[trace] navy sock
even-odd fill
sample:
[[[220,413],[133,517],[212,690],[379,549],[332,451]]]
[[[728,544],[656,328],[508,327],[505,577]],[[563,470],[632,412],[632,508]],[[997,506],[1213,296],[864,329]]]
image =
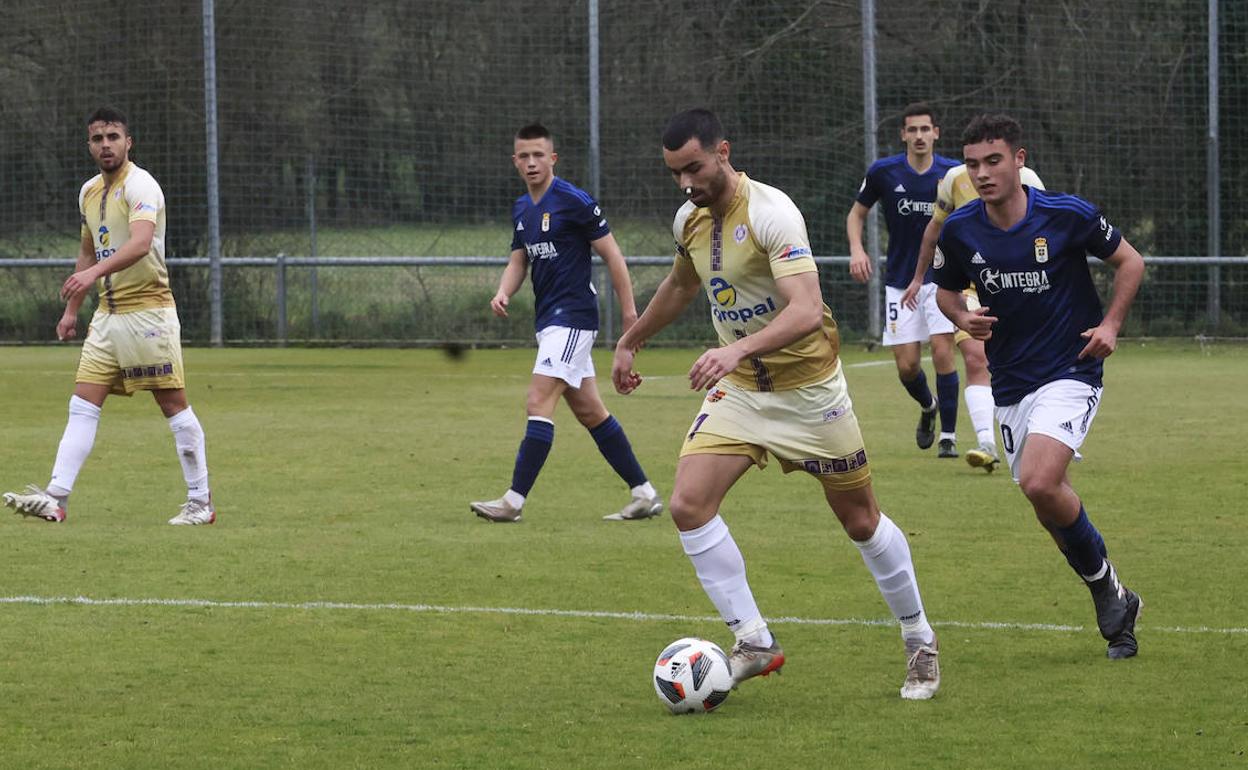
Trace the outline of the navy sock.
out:
[[[941,433],[954,433],[956,429],[958,407],[959,373],[955,370],[946,374],[936,373],[937,396],[939,404]]]
[[[553,444],[554,432],[554,424],[542,419],[530,417],[528,421],[525,436],[520,445],[516,458],[511,485],[511,489],[520,495],[527,496],[532,488]]]
[[[1107,555],[1107,550],[1100,534],[1088,517],[1085,509],[1081,505],[1079,516],[1073,524],[1067,527],[1058,527],[1056,530],[1064,544],[1062,550],[1070,566],[1081,576],[1095,575],[1100,570]]]
[[[920,368],[919,373],[913,380],[908,381],[902,380],[902,384],[913,399],[925,410],[931,406],[933,400],[924,370]]]
[[[589,430],[601,453],[615,471],[631,488],[646,483],[647,478],[634,454],[623,428],[613,416],[608,416],[603,422]]]

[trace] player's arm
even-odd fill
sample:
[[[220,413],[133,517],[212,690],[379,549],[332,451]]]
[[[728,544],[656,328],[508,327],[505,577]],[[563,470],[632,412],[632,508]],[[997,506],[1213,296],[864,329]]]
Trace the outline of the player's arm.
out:
[[[510,254],[508,263],[505,268],[496,294],[491,300],[490,305],[493,312],[500,317],[507,317],[507,308],[510,297],[514,295],[522,285],[527,271],[527,254],[524,248],[516,248]]]
[[[855,201],[847,217],[846,225],[851,258],[849,269],[851,276],[859,282],[864,283],[868,281],[872,273],[871,259],[863,245],[863,235],[869,207],[859,201]]]
[[[621,250],[613,235],[609,233],[591,242],[592,248],[603,260],[607,267],[621,312],[622,328],[626,332],[634,325],[638,317],[630,278],[626,262]]]
[[[915,273],[901,298],[902,305],[913,311],[917,306],[917,296],[923,284],[923,280],[933,261],[937,243],[943,223],[932,218],[928,223],[924,231],[918,254]]]
[[[787,304],[767,326],[755,333],[743,337],[728,345],[706,351],[694,364],[689,373],[691,389],[698,390],[708,388],[724,376],[735,370],[742,360],[774,352],[808,335],[821,327],[824,307],[817,272],[810,271],[776,278],[777,292]]]
[[[56,327],[57,339],[63,341],[76,337],[77,314],[86,296],[85,291],[67,298],[65,310]],[[95,262],[94,244],[92,236],[85,231],[81,237],[79,254],[76,261],[75,274],[81,273],[89,269]]]
[[[641,383],[641,376],[632,369],[636,353],[647,340],[677,319],[701,290],[701,283],[696,271],[687,259],[677,258],[671,270],[661,283],[644,311],[637,320],[617,341],[612,368],[612,380],[619,394],[629,394]]]
[[[989,307],[982,307],[973,311],[968,310],[964,296],[961,291],[954,291],[938,285],[936,297],[937,304],[942,313],[953,323],[976,339],[982,341],[991,338],[991,325],[997,321],[997,317],[988,315]]]
[[[1115,275],[1112,287],[1112,299],[1101,323],[1096,327],[1086,330],[1080,335],[1089,341],[1079,354],[1080,359],[1088,357],[1105,358],[1112,354],[1116,348],[1118,334],[1136,295],[1145,271],[1145,264],[1140,253],[1123,238],[1111,255],[1103,260],[1115,268]]]
[[[148,220],[134,220],[129,223],[130,237],[120,248],[106,259],[95,261],[84,269],[80,258],[76,271],[65,282],[61,290],[61,298],[67,302],[76,297],[80,305],[86,293],[97,280],[130,267],[144,257],[150,251],[155,229],[155,222]]]

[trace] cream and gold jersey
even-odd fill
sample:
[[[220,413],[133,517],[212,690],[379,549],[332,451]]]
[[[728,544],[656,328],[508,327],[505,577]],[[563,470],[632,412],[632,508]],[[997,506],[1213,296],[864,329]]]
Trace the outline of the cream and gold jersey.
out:
[[[676,261],[684,260],[696,271],[710,300],[712,320],[722,346],[765,328],[786,305],[775,284],[779,278],[817,270],[811,250],[803,215],[784,192],[751,179],[739,172],[737,190],[725,216],[718,220],[709,209],[688,202],[677,211],[672,228],[677,247]],[[822,327],[778,351],[743,361],[727,378],[743,388],[760,391],[789,390],[825,380],[836,372],[838,364],[839,334],[830,310],[824,305]]]
[[[94,242],[96,261],[107,259],[130,238],[130,223],[141,220],[153,222],[155,227],[151,247],[146,255],[129,267],[106,276],[96,283],[100,298],[98,312],[119,313],[174,306],[174,299],[170,289],[164,254],[165,222],[165,200],[160,186],[149,172],[128,161],[111,185],[106,185],[102,175],[98,175],[86,182],[80,190],[79,203],[83,237],[89,237]]]
[[[960,164],[947,172],[938,185],[936,200],[931,219],[940,225],[954,211],[967,203],[980,197],[970,177],[965,164]],[[1020,171],[1020,181],[1024,185],[1042,190],[1046,188],[1036,173],[1028,167],[1022,167]]]

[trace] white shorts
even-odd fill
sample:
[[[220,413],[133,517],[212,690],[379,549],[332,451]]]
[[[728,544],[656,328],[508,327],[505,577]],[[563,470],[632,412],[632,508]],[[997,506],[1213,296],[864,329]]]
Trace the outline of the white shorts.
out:
[[[900,302],[905,290],[886,285],[885,323],[882,339],[882,345],[887,346],[926,341],[934,334],[953,334],[957,328],[940,310],[936,301],[936,293],[937,287],[935,283],[926,283],[921,288],[917,297],[917,307],[912,312]]]
[[[1013,405],[995,408],[996,416],[1000,424],[1003,445],[1014,481],[1019,481],[1021,456],[1027,437],[1033,433],[1051,437],[1072,449],[1076,461],[1083,459],[1079,449],[1086,437],[1099,407],[1103,389],[1079,381],[1063,379],[1045,384]]]
[[[571,388],[579,388],[583,379],[595,377],[591,351],[598,331],[556,326],[548,326],[537,333],[538,351],[533,373],[564,380]]]

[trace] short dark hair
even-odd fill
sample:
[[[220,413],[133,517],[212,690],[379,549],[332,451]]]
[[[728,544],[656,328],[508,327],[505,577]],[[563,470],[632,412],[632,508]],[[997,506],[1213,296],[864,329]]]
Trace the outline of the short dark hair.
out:
[[[704,108],[694,108],[679,113],[670,118],[664,130],[662,137],[663,146],[670,151],[678,150],[687,144],[690,139],[697,138],[703,150],[711,150],[725,138],[724,126],[713,112]]]
[[[118,124],[122,126],[126,129],[125,134],[130,135],[128,120],[124,113],[118,109],[110,106],[105,105],[97,108],[90,114],[86,121],[86,125],[89,126],[96,122],[100,122]]]
[[[933,125],[936,126],[939,124],[935,111],[925,102],[920,102],[909,103],[903,110],[901,118],[902,124],[904,127],[906,118],[925,115],[930,117]]]
[[[515,139],[521,140],[544,139],[550,140],[553,145],[553,138],[551,133],[545,126],[538,122],[533,122],[522,127],[516,132]]]
[[[1021,146],[1022,138],[1022,128],[1018,121],[1006,114],[998,113],[994,114],[980,114],[972,119],[962,134],[962,146],[993,140],[1001,140],[1008,144],[1012,150],[1017,150]]]

